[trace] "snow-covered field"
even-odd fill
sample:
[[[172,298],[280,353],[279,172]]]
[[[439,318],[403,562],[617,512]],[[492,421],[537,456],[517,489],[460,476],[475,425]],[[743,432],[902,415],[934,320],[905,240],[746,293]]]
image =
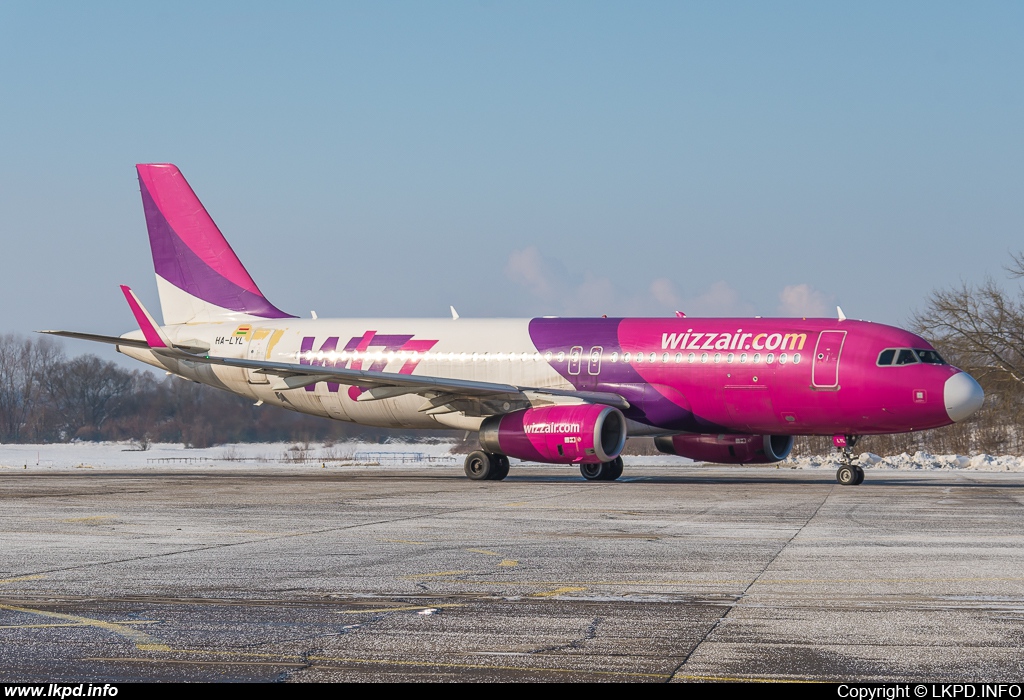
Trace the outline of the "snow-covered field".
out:
[[[51,468],[55,469],[78,468],[114,469],[121,468],[149,468],[162,470],[200,466],[249,469],[256,465],[271,467],[292,468],[299,465],[338,466],[414,465],[418,467],[431,464],[461,465],[463,456],[449,454],[451,443],[337,443],[333,445],[294,443],[246,443],[222,445],[200,449],[187,449],[180,444],[159,443],[142,450],[138,444],[106,442],[76,442],[68,444],[27,445],[23,444],[0,444],[0,468]]]
[[[0,445],[0,469],[85,469],[150,468],[154,470],[187,469],[199,466],[246,469],[258,466],[269,468],[293,469],[297,466],[334,467],[370,467],[381,465],[419,469],[428,465],[461,467],[464,456],[450,453],[451,443],[336,443],[332,445],[291,443],[231,444],[202,449],[187,449],[179,444],[154,444],[142,451],[137,444],[80,442],[67,444],[26,445],[18,444]],[[858,462],[868,470],[963,470],[1009,472],[1024,472],[1024,458],[1011,456],[974,455],[934,455],[919,451],[913,455],[903,454],[884,458],[870,453],[861,453]],[[786,468],[835,470],[840,463],[840,455],[791,458],[776,466]],[[664,455],[647,456],[625,455],[626,465],[672,467],[691,463],[686,459]]]

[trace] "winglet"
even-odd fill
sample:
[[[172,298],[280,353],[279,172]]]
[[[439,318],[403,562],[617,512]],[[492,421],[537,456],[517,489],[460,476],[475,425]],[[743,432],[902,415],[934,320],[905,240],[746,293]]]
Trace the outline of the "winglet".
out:
[[[172,348],[173,344],[166,336],[150,314],[142,305],[132,290],[127,285],[119,285],[142,331],[147,342],[151,348]]]

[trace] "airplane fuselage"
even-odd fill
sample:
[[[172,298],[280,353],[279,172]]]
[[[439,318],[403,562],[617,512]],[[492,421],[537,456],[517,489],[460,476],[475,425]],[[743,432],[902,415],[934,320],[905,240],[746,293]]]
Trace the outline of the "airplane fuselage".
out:
[[[851,320],[774,318],[621,318],[551,318],[486,320],[378,319],[290,319],[165,326],[164,330],[175,343],[208,345],[211,356],[328,366],[621,395],[630,405],[623,410],[631,436],[676,433],[759,433],[785,435],[854,435],[921,430],[951,424],[948,382],[961,371],[949,365],[919,361],[879,366],[879,357],[886,349],[932,350],[919,336],[891,326]],[[325,381],[292,389],[256,370],[194,363],[158,356],[147,350],[122,346],[119,350],[142,361],[257,400],[315,415],[383,427],[479,429],[483,416],[520,407],[506,405],[477,411],[468,403],[459,411],[429,412],[421,395],[407,394],[378,398],[359,387]]]

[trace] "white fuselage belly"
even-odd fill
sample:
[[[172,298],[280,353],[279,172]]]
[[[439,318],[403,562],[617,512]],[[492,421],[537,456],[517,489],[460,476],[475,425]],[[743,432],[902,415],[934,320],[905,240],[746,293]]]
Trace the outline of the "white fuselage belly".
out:
[[[211,356],[310,364],[325,363],[332,366],[470,380],[544,388],[573,389],[572,385],[538,354],[529,334],[529,321],[521,319],[482,320],[386,319],[287,319],[165,326],[164,331],[176,344],[209,345]],[[413,394],[374,400],[355,400],[360,390],[319,381],[311,389],[274,389],[267,375],[245,369],[186,362],[161,357],[148,350],[119,346],[121,353],[195,381],[216,386],[253,399],[307,413],[367,425],[402,428],[438,428],[479,429],[480,419],[456,413],[429,415],[423,411],[425,397]]]

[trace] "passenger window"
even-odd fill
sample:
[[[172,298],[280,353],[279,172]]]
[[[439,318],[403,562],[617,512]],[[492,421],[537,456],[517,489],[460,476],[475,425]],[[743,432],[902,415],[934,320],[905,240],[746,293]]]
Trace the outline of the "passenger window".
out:
[[[894,349],[886,349],[881,352],[878,359],[877,365],[882,366],[887,366],[891,365],[895,356],[896,350]]]
[[[664,353],[662,356],[662,361],[663,363],[667,363],[669,358],[669,354],[668,353]]]
[[[917,363],[919,361],[913,350],[909,349],[900,349],[897,356],[895,364],[898,365],[905,365]]]
[[[695,353],[689,353],[687,359],[688,363],[692,363],[695,361],[696,357]]]
[[[625,352],[622,357],[622,361],[627,363],[630,361],[631,357],[631,353],[627,352]]]
[[[618,354],[617,352],[613,352],[610,357],[610,361],[614,363],[618,361]]]
[[[680,353],[676,353],[675,358],[675,362],[677,363],[681,363],[682,359],[682,354]]]

